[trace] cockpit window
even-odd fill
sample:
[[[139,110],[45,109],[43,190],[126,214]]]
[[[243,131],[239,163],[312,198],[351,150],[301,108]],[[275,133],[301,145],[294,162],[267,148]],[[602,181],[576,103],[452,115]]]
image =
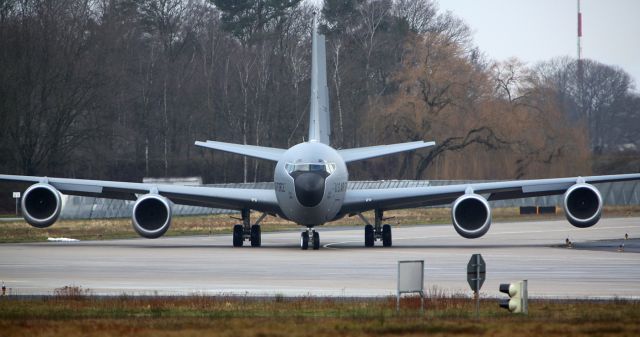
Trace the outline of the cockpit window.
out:
[[[336,163],[329,163],[323,162],[325,163],[286,163],[285,166],[286,171],[290,174],[294,172],[325,172],[329,175],[333,173],[336,169]]]

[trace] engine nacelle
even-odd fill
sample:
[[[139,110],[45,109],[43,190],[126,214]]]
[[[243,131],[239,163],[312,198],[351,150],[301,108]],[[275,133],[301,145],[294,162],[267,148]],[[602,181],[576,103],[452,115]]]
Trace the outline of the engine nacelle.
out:
[[[62,199],[59,191],[51,185],[43,183],[38,183],[29,187],[24,193],[21,200],[21,208],[25,221],[31,225],[38,228],[45,228],[51,226],[58,218],[60,214],[62,206]]]
[[[600,219],[602,212],[603,202],[602,197],[598,189],[592,185],[584,183],[578,183],[569,188],[565,193],[563,207],[567,219],[574,227],[585,228],[595,225]]]
[[[476,194],[465,194],[454,201],[452,208],[452,218],[454,227],[457,233],[463,237],[471,239],[480,237],[487,233],[491,224],[491,209],[489,204],[485,198]]]
[[[168,230],[170,226],[172,209],[169,200],[157,194],[147,194],[138,198],[134,205],[132,215],[132,221],[134,229],[140,236],[151,239],[157,238],[163,235]]]

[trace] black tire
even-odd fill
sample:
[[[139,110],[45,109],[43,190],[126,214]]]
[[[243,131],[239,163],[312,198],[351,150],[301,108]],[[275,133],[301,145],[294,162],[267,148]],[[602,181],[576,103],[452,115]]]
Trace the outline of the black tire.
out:
[[[302,250],[307,250],[308,248],[309,240],[309,236],[307,231],[305,231],[301,233],[301,241],[300,245]]]
[[[252,225],[251,228],[250,238],[252,247],[260,247],[261,245],[261,229],[260,225]]]
[[[373,247],[374,245],[375,239],[373,226],[369,224],[370,225],[365,225],[364,232],[365,243],[365,247]]]
[[[320,246],[320,242],[319,233],[317,232],[313,232],[313,250],[319,250]]]
[[[243,225],[239,224],[235,224],[233,228],[233,246],[235,247],[239,247],[243,246],[243,240],[244,242],[243,233]]]
[[[382,235],[383,247],[391,247],[392,245],[392,234],[391,227],[389,224],[385,224],[382,228]]]

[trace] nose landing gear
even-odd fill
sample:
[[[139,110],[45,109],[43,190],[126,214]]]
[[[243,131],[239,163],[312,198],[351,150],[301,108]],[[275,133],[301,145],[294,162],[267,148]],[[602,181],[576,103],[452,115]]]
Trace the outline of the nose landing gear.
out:
[[[312,228],[308,228],[308,229],[302,232],[301,234],[300,245],[302,250],[307,250],[309,247],[310,243],[313,249],[314,250],[318,250],[320,246],[320,242],[319,233],[317,232]]]

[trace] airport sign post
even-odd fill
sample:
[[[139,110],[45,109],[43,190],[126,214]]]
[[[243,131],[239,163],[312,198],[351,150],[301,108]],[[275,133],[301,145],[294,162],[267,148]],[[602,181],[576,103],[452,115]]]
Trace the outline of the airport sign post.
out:
[[[471,288],[474,293],[474,297],[476,300],[476,315],[479,316],[479,292],[485,280],[486,276],[486,264],[484,260],[480,254],[473,254],[467,265],[467,280]]]
[[[13,197],[16,201],[16,215],[18,215],[18,208],[19,200],[21,196],[21,193],[19,192],[13,192]]]
[[[399,312],[401,294],[406,293],[419,293],[421,300],[421,311],[424,311],[424,260],[415,260],[413,261],[398,261],[397,300],[397,304],[396,308]]]

